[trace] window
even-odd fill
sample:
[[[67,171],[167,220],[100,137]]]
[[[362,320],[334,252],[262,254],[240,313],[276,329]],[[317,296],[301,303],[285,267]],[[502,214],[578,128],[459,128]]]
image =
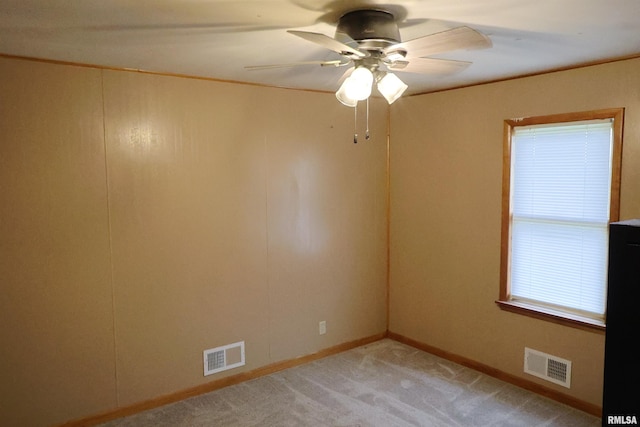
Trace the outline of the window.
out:
[[[505,121],[503,179],[501,282],[499,304],[501,308],[580,327],[603,329],[605,320],[609,222],[618,221],[623,109],[610,109],[590,112],[538,117]]]

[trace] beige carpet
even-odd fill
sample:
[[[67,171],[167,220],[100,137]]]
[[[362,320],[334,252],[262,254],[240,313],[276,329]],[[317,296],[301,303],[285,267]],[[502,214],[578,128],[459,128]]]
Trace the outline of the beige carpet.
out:
[[[600,426],[600,419],[477,372],[386,338],[381,341],[277,373],[159,408],[103,424],[104,427],[129,426],[338,426],[346,427],[365,426],[393,427],[398,426],[527,426]]]

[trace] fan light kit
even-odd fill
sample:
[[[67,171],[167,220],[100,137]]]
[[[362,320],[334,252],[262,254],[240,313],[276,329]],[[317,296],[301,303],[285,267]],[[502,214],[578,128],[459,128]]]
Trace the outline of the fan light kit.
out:
[[[363,65],[354,70],[352,74],[346,79],[336,93],[337,99],[343,104],[350,107],[356,107],[358,101],[367,99],[371,95],[373,81],[375,80],[377,89],[390,104],[399,98],[408,87],[402,80],[392,73],[381,72],[376,70],[372,71]]]
[[[313,64],[317,65],[338,67],[352,65],[341,77],[342,83],[335,95],[342,104],[356,108],[359,101],[367,100],[367,123],[368,121],[368,100],[371,95],[374,84],[381,95],[391,104],[401,97],[408,87],[394,72],[403,73],[434,74],[448,74],[463,71],[471,62],[434,58],[429,56],[454,50],[487,48],[492,46],[491,40],[476,30],[463,26],[424,36],[404,42],[401,41],[398,25],[401,24],[391,12],[377,9],[361,9],[345,12],[338,20],[334,38],[320,33],[292,30],[287,32],[340,54],[341,59],[325,61],[308,61],[299,63],[245,67],[254,70]],[[353,141],[357,143],[357,132]]]

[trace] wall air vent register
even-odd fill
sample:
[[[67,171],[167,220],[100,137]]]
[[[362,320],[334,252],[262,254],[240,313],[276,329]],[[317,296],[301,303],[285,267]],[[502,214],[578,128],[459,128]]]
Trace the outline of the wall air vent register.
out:
[[[216,373],[245,365],[245,350],[244,341],[239,342],[203,351],[204,367],[204,376],[210,375]]]
[[[525,347],[524,366],[524,372],[565,387],[570,388],[571,374],[571,362],[567,360]]]

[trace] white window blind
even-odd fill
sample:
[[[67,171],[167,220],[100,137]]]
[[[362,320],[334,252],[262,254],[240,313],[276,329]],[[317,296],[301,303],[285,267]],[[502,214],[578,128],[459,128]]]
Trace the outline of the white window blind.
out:
[[[606,289],[613,137],[612,120],[594,120],[590,121],[515,127],[512,135],[511,184],[511,255],[510,286],[512,299],[546,304],[597,317],[603,317],[606,303]]]

